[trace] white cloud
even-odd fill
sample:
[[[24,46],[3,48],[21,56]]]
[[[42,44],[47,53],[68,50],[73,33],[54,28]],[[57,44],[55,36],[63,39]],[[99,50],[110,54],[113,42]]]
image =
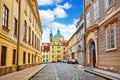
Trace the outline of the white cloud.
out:
[[[55,20],[55,18],[63,18],[67,17],[67,14],[64,9],[56,7],[56,8],[53,9],[55,10],[49,10],[51,9],[45,10],[39,10],[41,18],[42,25],[43,24],[47,24]]]
[[[40,11],[41,21],[43,24],[47,24],[53,21],[54,21],[54,16],[55,16],[52,12],[51,10],[40,10],[39,13]]]
[[[60,8],[56,7],[58,8],[55,8],[53,12],[54,12],[54,13],[57,18],[63,18],[67,17],[67,15],[64,9]]]
[[[73,6],[67,2],[63,5],[57,5],[57,7],[65,9],[69,9]]]
[[[56,4],[60,3],[64,0],[36,0],[38,1],[38,5],[43,6]]]

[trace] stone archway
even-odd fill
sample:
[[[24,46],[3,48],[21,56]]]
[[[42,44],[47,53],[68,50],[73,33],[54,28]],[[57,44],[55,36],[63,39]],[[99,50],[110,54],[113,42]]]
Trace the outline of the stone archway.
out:
[[[85,63],[87,66],[91,66],[91,51],[89,49],[90,44],[93,44],[95,48],[94,52],[93,53],[94,57],[93,55],[94,58],[92,58],[93,63],[94,62],[92,66],[93,67],[98,67],[98,62],[99,64],[98,57],[98,33],[97,26],[99,25],[94,25],[93,28],[91,28],[87,31],[85,36],[86,40],[86,52],[85,57],[86,57],[85,61],[86,59]],[[93,60],[94,60],[94,61],[93,62]]]

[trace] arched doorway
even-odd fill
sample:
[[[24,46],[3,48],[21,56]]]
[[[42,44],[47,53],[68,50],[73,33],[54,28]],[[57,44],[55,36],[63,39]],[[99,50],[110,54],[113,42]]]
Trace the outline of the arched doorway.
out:
[[[95,52],[96,48],[95,50],[95,45],[94,41],[91,41],[89,46],[90,54],[90,63],[91,67],[96,67],[96,50]]]

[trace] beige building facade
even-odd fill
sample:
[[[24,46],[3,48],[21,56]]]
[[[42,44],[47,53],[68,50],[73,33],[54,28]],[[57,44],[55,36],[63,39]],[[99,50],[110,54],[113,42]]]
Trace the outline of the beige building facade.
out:
[[[120,31],[120,14],[120,1],[118,0],[85,0],[85,6],[86,24],[86,31],[84,35],[86,43],[86,65],[88,66],[100,68],[107,70],[111,70],[115,71],[120,72],[120,48],[119,41],[120,35],[119,37]]]
[[[76,33],[78,32],[75,32],[68,41],[65,47],[66,56],[69,58],[67,58],[68,60],[66,61],[70,62],[68,61],[72,61],[72,59],[77,59],[77,54],[78,56],[77,51],[77,34]]]
[[[77,37],[76,35],[77,39],[77,52],[78,56],[77,54],[78,63],[82,65],[84,63],[83,59],[84,61],[84,34],[85,30],[84,23],[83,14],[82,14],[78,22],[77,21],[76,30],[77,32],[76,33]]]
[[[41,63],[41,50],[40,46],[41,41],[42,31],[40,20],[40,18],[38,10],[38,5],[36,1],[28,0],[0,0],[0,27],[1,25],[0,34],[0,75],[3,75],[12,72],[30,67]]]

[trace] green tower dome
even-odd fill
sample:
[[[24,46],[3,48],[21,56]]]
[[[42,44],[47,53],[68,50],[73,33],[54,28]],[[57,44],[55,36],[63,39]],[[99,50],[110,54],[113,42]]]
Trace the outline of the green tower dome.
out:
[[[59,28],[57,32],[57,34],[53,37],[56,38],[63,38],[65,37],[61,34]]]

